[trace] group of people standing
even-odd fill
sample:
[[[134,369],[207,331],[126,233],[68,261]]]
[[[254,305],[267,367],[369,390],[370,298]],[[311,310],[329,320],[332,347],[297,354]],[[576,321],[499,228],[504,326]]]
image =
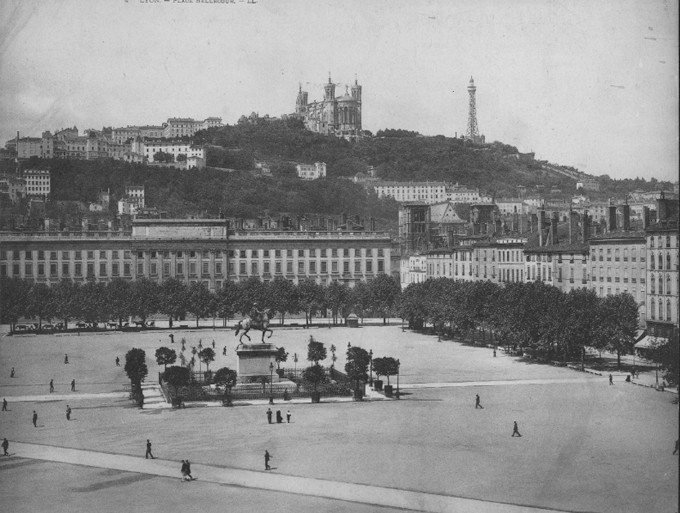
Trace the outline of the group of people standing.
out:
[[[281,411],[282,410],[277,410],[276,413],[276,423],[283,423],[283,417]],[[272,417],[273,413],[271,409],[269,408],[268,407],[266,414],[268,419],[268,423],[272,425]],[[286,418],[288,424],[290,421],[292,415],[289,409],[286,414]]]

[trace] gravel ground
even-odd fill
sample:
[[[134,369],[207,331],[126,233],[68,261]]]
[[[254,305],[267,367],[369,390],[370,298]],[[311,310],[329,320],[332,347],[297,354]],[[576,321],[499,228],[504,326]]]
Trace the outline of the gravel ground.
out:
[[[0,435],[12,440],[143,456],[146,437],[152,440],[156,457],[259,470],[264,449],[269,450],[280,473],[575,511],[628,512],[677,510],[678,459],[670,454],[678,434],[678,410],[673,395],[623,383],[622,377],[609,387],[606,378],[582,374],[567,369],[525,363],[500,353],[494,359],[490,349],[470,347],[389,327],[277,330],[272,341],[304,356],[309,335],[339,348],[337,366],[342,369],[347,343],[373,349],[374,356],[395,356],[402,361],[402,383],[456,382],[537,379],[544,383],[409,390],[402,400],[361,403],[274,405],[292,411],[292,424],[267,425],[264,406],[138,411],[124,397],[70,401],[74,419],[67,423],[64,413],[66,401],[11,402],[11,396],[47,393],[49,379],[54,378],[58,393],[67,393],[70,380],[76,378],[78,391],[88,393],[121,390],[126,380],[122,369],[113,362],[131,347],[145,348],[151,377],[160,370],[152,360],[156,347],[170,344],[166,333],[0,337],[0,395],[9,398],[11,411],[0,414]],[[78,495],[63,490],[62,476],[78,478],[77,487],[89,487],[105,503],[112,492],[160,504],[172,495],[171,484],[155,477],[139,485],[125,479],[97,488],[101,471],[85,472],[85,482],[80,481],[84,469],[58,464],[54,481],[33,479],[16,482],[12,497],[32,497],[37,482],[67,495],[65,504],[72,500],[72,511],[80,511]],[[215,339],[218,349],[227,344],[227,357],[220,355],[210,368],[235,367],[234,332],[176,333],[176,349],[183,335],[188,346]],[[248,496],[265,504],[286,503],[290,495],[250,491],[231,511],[251,511]],[[183,489],[181,503],[189,507],[202,506],[225,491],[217,486],[195,496]],[[345,511],[337,502],[299,499],[324,511]],[[552,383],[564,378],[588,377],[583,383]],[[518,422],[522,438],[511,438],[513,419]],[[38,429],[31,426],[32,410],[39,411]],[[484,409],[474,409],[474,394],[480,394]],[[13,482],[15,472],[1,472],[2,481]],[[14,366],[18,377],[9,379],[10,367]],[[63,365],[64,352],[69,354],[69,365]],[[355,503],[347,511],[363,511]]]

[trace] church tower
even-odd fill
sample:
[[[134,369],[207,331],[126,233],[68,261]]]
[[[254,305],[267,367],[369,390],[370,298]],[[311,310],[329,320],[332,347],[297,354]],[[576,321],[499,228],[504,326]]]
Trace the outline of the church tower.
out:
[[[325,85],[324,90],[325,91],[324,98],[325,101],[330,101],[334,100],[335,96],[335,86],[336,85],[331,82],[331,76],[329,71],[329,76],[328,83]]]
[[[331,135],[335,133],[337,122],[337,102],[335,98],[335,85],[331,80],[331,76],[329,71],[329,79],[324,88],[323,114],[322,125],[322,132],[326,135]]]
[[[299,90],[296,101],[295,114],[302,114],[306,113],[308,101],[308,92],[302,91],[301,84],[299,86]]]

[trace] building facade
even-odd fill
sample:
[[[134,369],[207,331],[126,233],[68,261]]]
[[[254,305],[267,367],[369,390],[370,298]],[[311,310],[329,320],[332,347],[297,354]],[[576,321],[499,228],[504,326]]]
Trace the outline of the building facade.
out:
[[[677,217],[672,220],[664,220],[656,223],[647,228],[645,235],[645,251],[647,259],[646,275],[647,279],[646,310],[648,327],[653,334],[660,337],[670,338],[673,332],[673,328],[678,329],[678,279],[679,257],[678,234],[678,222]]]
[[[391,274],[391,243],[388,235],[378,232],[351,232],[240,231],[230,229],[226,220],[134,219],[132,234],[109,232],[91,232],[55,235],[3,234],[0,255],[0,276],[14,277],[52,284],[64,279],[79,281],[109,281],[115,278],[134,280],[144,277],[160,282],[173,277],[187,283],[201,282],[212,290],[219,289],[225,281],[241,281],[255,276],[267,282],[280,276],[296,284],[305,279],[312,279],[321,285],[337,281],[352,286],[360,281],[370,280],[381,274]]]
[[[23,171],[23,177],[25,184],[25,192],[27,196],[46,196],[50,194],[51,190],[51,179],[49,170],[41,169],[27,169]]]
[[[641,325],[645,325],[646,317],[646,276],[647,258],[645,246],[645,237],[643,232],[615,232],[606,236],[589,239],[590,255],[590,267],[588,285],[599,297],[626,292],[632,295],[638,304]]]
[[[322,162],[316,162],[313,164],[300,164],[296,165],[297,174],[298,178],[306,180],[312,180],[326,177],[326,163]]]

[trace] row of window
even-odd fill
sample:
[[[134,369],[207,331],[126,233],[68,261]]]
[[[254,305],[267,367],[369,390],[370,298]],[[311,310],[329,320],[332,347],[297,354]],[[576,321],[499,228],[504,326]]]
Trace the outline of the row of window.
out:
[[[95,276],[96,266],[94,262],[88,262],[84,264],[81,262],[76,262],[71,265],[71,263],[61,263],[61,274],[59,274],[59,264],[55,263],[46,264],[38,263],[36,267],[31,263],[24,264],[24,277],[29,278],[34,277],[70,277]],[[121,265],[118,261],[111,264],[110,271],[107,263],[100,263],[97,276],[104,277],[110,276],[113,277],[124,276],[131,277],[131,263],[125,262]],[[11,267],[13,277],[20,277],[21,265],[15,262]],[[8,276],[8,265],[4,263],[0,265],[0,276]]]
[[[660,248],[664,247],[664,242],[666,248],[671,248],[671,236],[669,235],[664,236],[658,235],[660,236],[649,236],[649,247],[652,248],[656,247]],[[678,239],[676,236],[676,247],[678,247]]]
[[[70,260],[73,253],[73,260],[94,259],[97,252],[101,261],[109,258],[109,251],[105,250],[95,251],[45,251],[41,250],[35,251],[28,250],[24,251],[15,250],[10,252],[6,251],[0,251],[0,260],[9,260],[20,261],[23,252],[24,260],[47,260],[58,260],[60,252],[62,260]],[[276,258],[294,258],[295,250],[231,250],[227,252],[229,258],[257,258],[268,258],[272,255]],[[147,253],[151,259],[161,258],[170,258],[171,254],[177,258],[184,258],[185,254],[190,258],[209,258],[209,252],[193,251],[170,251],[137,251],[137,259],[143,259]],[[373,248],[363,249],[356,249],[344,248],[340,250],[334,248],[330,250],[324,249],[319,249],[318,254],[321,258],[342,256],[348,258],[362,256],[362,252],[366,257],[374,257],[374,252]],[[110,250],[110,259],[114,260],[119,259],[122,253],[124,259],[131,259],[131,251]],[[317,249],[297,250],[297,257],[317,257]],[[216,259],[223,258],[223,251],[212,251]],[[384,257],[384,251],[381,247],[375,251],[378,257]]]
[[[664,260],[663,256],[660,252],[656,258],[652,252],[650,259],[650,269],[654,270],[656,265],[658,262],[658,267],[656,267],[659,271],[664,269]],[[672,270],[671,257],[671,253],[666,253],[666,257],[665,259],[666,263],[665,270]],[[678,263],[676,261],[676,271],[678,267]]]
[[[673,321],[672,315],[673,311],[671,300],[667,299],[665,303],[665,318],[664,315],[664,301],[659,298],[658,303],[654,300],[650,301],[650,319],[655,320],[658,311],[658,320]]]
[[[671,295],[672,293],[672,282],[671,275],[667,274],[665,281],[663,278],[661,274],[656,276],[652,274],[649,281],[650,285],[650,294],[656,294],[658,289],[658,294],[664,294],[664,289],[666,294]],[[664,280],[665,284],[665,289],[664,288]]]
[[[35,260],[42,261],[48,259],[52,261],[58,260],[60,252],[62,260],[70,260],[72,251],[47,251],[39,250],[35,251],[27,250],[23,252],[24,260],[33,260],[35,255]],[[96,251],[88,250],[90,251],[75,250],[73,253],[73,260],[82,260],[84,257],[91,260],[95,258],[97,252],[100,260],[107,259],[108,251],[104,250]],[[17,261],[21,260],[21,255],[22,251],[17,250],[10,251],[0,251],[0,260],[12,260]],[[119,260],[121,253],[124,259],[131,259],[131,251],[111,250],[111,260]]]

